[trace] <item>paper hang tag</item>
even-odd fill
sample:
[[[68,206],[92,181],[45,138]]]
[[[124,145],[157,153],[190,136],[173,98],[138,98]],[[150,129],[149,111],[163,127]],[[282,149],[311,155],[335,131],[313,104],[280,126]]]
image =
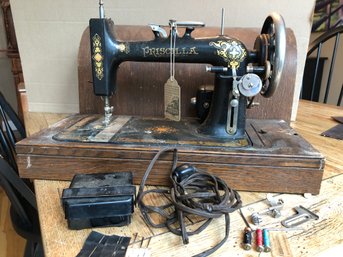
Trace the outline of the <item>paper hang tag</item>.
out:
[[[176,121],[180,121],[181,117],[181,92],[180,87],[178,83],[175,79],[175,78],[170,77],[164,85],[164,112],[165,118]]]

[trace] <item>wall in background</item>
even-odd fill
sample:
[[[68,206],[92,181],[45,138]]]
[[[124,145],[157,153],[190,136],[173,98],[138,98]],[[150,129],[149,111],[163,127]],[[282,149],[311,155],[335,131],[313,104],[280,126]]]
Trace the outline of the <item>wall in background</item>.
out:
[[[98,17],[98,5],[96,0],[62,0],[58,1],[50,0],[12,0],[11,3],[20,54],[22,61],[30,111],[63,112],[78,112],[77,65],[77,56],[79,43],[82,33],[88,24],[89,17]],[[116,24],[141,25],[153,22],[159,24],[168,24],[168,19],[204,21],[207,26],[220,26],[220,14],[222,6],[226,8],[225,24],[229,27],[261,27],[266,16],[273,11],[281,13],[285,19],[286,25],[294,30],[298,46],[298,63],[294,107],[296,111],[305,59],[309,38],[314,0],[304,1],[291,0],[287,1],[279,0],[261,0],[257,2],[246,0],[223,0],[213,1],[205,0],[175,1],[156,0],[136,1],[132,0],[122,1],[105,1],[106,15],[112,18]]]
[[[11,71],[11,64],[5,52],[0,52],[0,90],[3,94],[7,100],[16,111],[17,111],[17,101],[16,97],[15,86],[12,72]],[[1,8],[0,11],[0,49],[6,49],[7,47],[6,37],[4,25],[3,20],[3,14]]]

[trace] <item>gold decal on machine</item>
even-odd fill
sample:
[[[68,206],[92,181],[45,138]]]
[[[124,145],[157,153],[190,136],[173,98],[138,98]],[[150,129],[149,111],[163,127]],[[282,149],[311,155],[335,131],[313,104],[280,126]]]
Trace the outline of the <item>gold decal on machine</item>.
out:
[[[151,56],[156,57],[169,56],[171,51],[170,48],[151,48],[148,46],[143,48],[142,47],[143,52],[143,56],[146,57]],[[181,48],[175,48],[175,56],[181,56],[196,55],[200,54],[197,51],[196,47],[185,47]]]
[[[92,39],[93,53],[92,57],[94,61],[94,68],[96,76],[100,81],[104,76],[103,58],[102,49],[101,39],[99,35],[97,34],[95,34]]]
[[[130,52],[129,45],[127,44],[122,43],[118,45],[118,48],[120,52],[123,52],[127,54]]]
[[[210,42],[209,44],[210,46],[214,46],[217,50],[217,55],[218,55],[224,59],[224,61],[228,63],[228,67],[237,69],[238,67],[239,69],[240,64],[244,59],[247,55],[246,49],[245,48],[240,42],[235,40],[230,39],[225,41]]]

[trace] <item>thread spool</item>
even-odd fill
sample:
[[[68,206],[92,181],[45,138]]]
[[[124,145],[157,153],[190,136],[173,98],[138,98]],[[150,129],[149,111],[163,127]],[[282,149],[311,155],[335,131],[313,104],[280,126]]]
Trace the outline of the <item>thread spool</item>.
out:
[[[257,229],[256,232],[256,249],[258,252],[262,252],[264,249],[263,245],[263,241],[262,230],[261,229]]]
[[[250,250],[252,247],[252,230],[248,227],[246,227],[244,231],[243,246],[244,249],[246,250]]]
[[[263,229],[263,242],[264,250],[265,252],[269,252],[271,251],[271,247],[269,235],[269,231],[267,229]]]

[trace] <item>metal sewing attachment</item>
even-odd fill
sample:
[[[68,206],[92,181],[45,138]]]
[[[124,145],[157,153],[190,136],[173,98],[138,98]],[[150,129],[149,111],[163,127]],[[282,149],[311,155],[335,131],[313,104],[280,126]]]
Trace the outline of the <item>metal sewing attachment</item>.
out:
[[[109,97],[104,97],[104,120],[103,122],[105,126],[109,125],[109,123],[110,123],[113,111],[113,106],[110,106],[110,102]]]
[[[251,97],[255,96],[261,91],[262,87],[262,81],[259,76],[253,73],[249,74],[243,75],[239,82],[238,87],[241,94],[247,97]]]
[[[306,208],[302,206],[299,206],[294,208],[297,213],[297,214],[294,215],[281,222],[282,225],[287,228],[292,228],[302,224],[312,219],[317,220],[319,219],[319,216]]]
[[[261,211],[252,213],[251,216],[251,220],[254,225],[258,225],[262,223],[263,220],[261,215],[265,215],[266,214],[274,218],[279,218],[281,215],[281,210],[283,207],[284,203],[282,199],[278,199],[278,200],[270,194],[267,194],[267,200],[270,206],[270,207]]]
[[[159,25],[150,23],[149,25],[151,28],[156,37],[158,37],[167,38],[168,36],[167,37],[167,32]]]

